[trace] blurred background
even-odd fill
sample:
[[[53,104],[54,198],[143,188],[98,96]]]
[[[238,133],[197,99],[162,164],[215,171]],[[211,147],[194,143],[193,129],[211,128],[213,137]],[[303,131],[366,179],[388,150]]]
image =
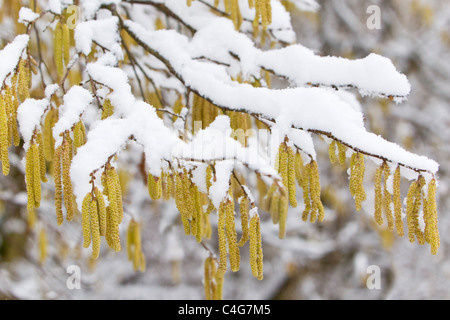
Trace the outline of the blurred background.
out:
[[[433,159],[440,163],[438,197],[438,211],[441,246],[437,256],[431,256],[429,245],[421,246],[376,225],[373,220],[373,202],[367,201],[361,212],[356,211],[348,189],[348,174],[342,166],[329,164],[327,144],[317,139],[323,201],[326,208],[326,219],[321,225],[302,222],[300,208],[289,210],[286,239],[277,238],[278,227],[273,225],[268,214],[261,212],[264,259],[264,279],[260,282],[252,276],[248,261],[248,244],[241,251],[241,269],[238,273],[227,272],[224,285],[224,299],[446,299],[450,298],[449,206],[450,112],[450,7],[447,1],[429,0],[352,1],[348,0],[318,1],[320,8],[317,12],[300,11],[293,6],[294,1],[283,1],[292,11],[292,21],[297,34],[297,42],[314,50],[317,54],[341,56],[348,58],[362,58],[373,52],[389,57],[399,71],[407,75],[412,87],[408,101],[398,104],[385,100],[357,96],[361,103],[368,131],[375,132],[413,152]],[[39,222],[32,230],[27,225],[26,196],[21,161],[23,155],[19,149],[9,151],[13,170],[8,177],[0,176],[0,299],[203,299],[203,262],[208,253],[191,237],[186,237],[178,221],[178,212],[174,203],[151,202],[144,181],[128,178],[137,174],[130,164],[136,159],[121,159],[128,171],[121,171],[121,184],[127,191],[124,201],[133,215],[139,215],[142,228],[142,245],[146,260],[146,271],[134,271],[125,249],[118,253],[105,250],[97,262],[90,261],[90,251],[81,247],[81,230],[78,223],[66,223],[57,227],[52,200],[52,186],[44,186],[44,196],[48,197],[39,211]],[[79,266],[81,274],[81,290],[69,290],[66,280],[72,275],[66,271],[70,265]],[[381,28],[370,30],[366,23],[370,15],[366,10],[371,4],[381,8]],[[373,194],[372,178],[376,166],[367,160],[366,177],[366,193]],[[366,285],[372,275],[369,266],[375,266],[379,272],[380,288],[371,290]],[[14,35],[14,28],[0,28],[0,43],[3,47]],[[215,249],[216,241],[214,234],[208,245]],[[401,190],[404,196],[408,187],[406,180]],[[122,230],[124,234],[129,221],[124,220]],[[41,247],[45,242],[47,253],[43,256]]]

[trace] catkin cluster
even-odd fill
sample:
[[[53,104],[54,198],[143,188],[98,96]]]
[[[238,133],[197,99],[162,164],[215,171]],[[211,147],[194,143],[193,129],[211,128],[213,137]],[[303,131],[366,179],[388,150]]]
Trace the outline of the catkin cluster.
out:
[[[275,167],[278,171],[281,177],[283,186],[282,188],[278,188],[277,184],[273,183],[267,193],[266,200],[266,207],[271,215],[273,223],[279,224],[279,238],[285,238],[288,208],[289,202],[293,208],[297,206],[296,195],[295,161],[295,156],[292,147],[287,145],[286,141],[279,145],[278,151],[275,162]]]
[[[46,173],[46,166],[43,149],[42,134],[36,130],[26,153],[25,162],[25,176],[27,192],[27,208],[29,215],[29,220],[31,227],[34,224],[35,208],[39,208],[41,199],[41,182],[47,182]]]
[[[425,189],[426,183],[425,178],[421,175],[419,175],[418,179],[412,182],[407,193],[406,204],[406,212],[408,232],[408,238],[411,243],[417,240],[422,246],[426,241],[431,245],[431,254],[436,254],[438,250],[440,243],[439,233],[437,223],[436,196],[436,181],[433,177],[427,186],[427,190]],[[421,228],[419,221],[421,217],[425,224],[424,228]]]
[[[106,232],[105,237],[109,247],[116,251],[120,251],[121,249],[119,229],[119,226],[123,219],[123,214],[122,191],[119,176],[115,167],[107,163],[102,174],[101,180],[103,188],[103,195],[107,197],[108,201],[108,205],[106,208]]]
[[[94,260],[98,258],[100,251],[101,236],[105,237],[109,247],[116,251],[120,251],[121,249],[119,230],[119,226],[123,218],[123,213],[121,187],[118,175],[114,167],[107,163],[101,177],[103,191],[100,191],[98,187],[93,184],[92,191],[86,194],[82,204],[82,212],[83,246],[87,248],[92,244],[92,257]],[[108,202],[105,201],[105,197],[107,197]]]
[[[146,262],[144,254],[142,250],[141,239],[141,227],[140,223],[134,220],[131,220],[128,227],[127,232],[127,243],[126,241],[127,248],[127,252],[128,260],[132,261],[133,267],[135,271],[139,270],[142,272],[144,272],[146,268]]]
[[[219,265],[218,272],[225,274],[227,267],[227,245],[228,247],[229,258],[231,270],[234,272],[238,271],[240,267],[240,256],[235,223],[234,201],[233,198],[232,189],[230,188],[227,195],[223,201],[222,201],[218,210],[218,231],[219,253]]]
[[[198,187],[191,181],[191,173],[185,168],[184,168],[175,173],[166,174],[165,193],[167,194],[166,198],[174,196],[177,209],[179,210],[186,235],[191,235],[195,236],[197,241],[201,242],[203,238],[209,238],[211,235],[211,228],[209,216],[211,210],[204,210],[204,206],[209,204],[207,195],[199,191]]]
[[[303,195],[305,208],[302,215],[303,221],[307,221],[309,216],[309,221],[313,223],[316,221],[321,222],[324,218],[324,208],[320,198],[321,190],[320,180],[318,166],[316,160],[312,160],[304,166],[302,158],[300,153],[296,153],[296,178],[303,191]]]
[[[264,31],[265,30],[266,30],[268,25],[272,22],[272,10],[270,2],[270,0],[249,0],[248,3],[250,8],[255,8],[255,17],[253,23],[254,30],[258,30],[259,23],[261,22]]]
[[[53,159],[53,166],[54,174],[53,174],[55,186],[55,205],[58,225],[63,224],[63,203],[66,210],[66,217],[67,221],[71,221],[73,219],[75,210],[73,190],[70,175],[70,167],[73,156],[73,141],[71,137],[70,131],[66,130],[63,134],[63,142],[55,149]]]
[[[8,149],[11,145],[18,146],[20,143],[20,137],[17,122],[17,109],[19,105],[19,101],[23,101],[29,97],[29,88],[31,85],[31,77],[30,73],[31,67],[31,63],[35,63],[34,59],[30,59],[27,60],[21,59],[18,65],[16,72],[10,76],[10,83],[8,84],[4,83],[0,91],[0,160],[2,163],[2,172],[5,176],[9,174],[10,167],[8,153]]]

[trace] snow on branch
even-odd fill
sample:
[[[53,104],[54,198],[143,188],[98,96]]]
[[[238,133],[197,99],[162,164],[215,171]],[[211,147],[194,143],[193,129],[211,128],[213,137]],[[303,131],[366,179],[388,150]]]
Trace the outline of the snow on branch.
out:
[[[187,88],[220,107],[229,110],[245,112],[255,116],[264,118],[274,122],[281,116],[289,120],[292,127],[318,134],[324,134],[333,139],[339,141],[361,153],[395,163],[416,171],[425,171],[435,174],[438,169],[438,164],[434,161],[422,156],[415,155],[373,133],[367,132],[364,126],[362,113],[357,111],[331,91],[323,88],[292,88],[281,90],[273,90],[265,88],[255,88],[249,84],[233,81],[228,74],[225,66],[207,61],[202,61],[193,58],[190,52],[191,48],[191,41],[186,37],[174,31],[148,31],[138,24],[128,20],[123,23],[125,29],[136,41],[150,53],[162,61],[167,67]],[[380,63],[380,69],[387,71],[386,78],[392,75],[392,68],[386,68],[385,64],[386,60],[376,58],[371,62],[375,64]],[[271,57],[277,61],[281,60],[283,56],[279,58]],[[404,82],[398,87],[405,89]],[[199,40],[194,43],[199,46]],[[202,47],[208,47],[206,42]],[[353,68],[359,69],[357,64]],[[400,75],[398,79],[405,79]],[[364,64],[360,68],[365,69]]]
[[[15,37],[13,41],[5,46],[0,52],[0,83],[3,85],[8,75],[13,73],[19,63],[22,55],[28,44],[30,38],[27,34],[23,34]]]

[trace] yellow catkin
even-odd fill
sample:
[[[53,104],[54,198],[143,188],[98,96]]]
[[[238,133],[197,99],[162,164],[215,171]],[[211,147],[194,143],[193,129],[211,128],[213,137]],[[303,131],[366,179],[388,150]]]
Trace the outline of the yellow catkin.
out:
[[[62,37],[63,55],[64,65],[67,66],[70,60],[70,40],[71,42],[70,34],[70,30],[67,24],[66,23],[62,23],[61,28]]]
[[[61,157],[62,163],[62,175],[63,187],[64,203],[66,210],[66,218],[69,222],[73,219],[74,213],[72,184],[70,176],[70,168],[72,157],[72,141],[69,132],[65,132],[62,147],[62,153]]]
[[[276,186],[277,185],[273,184],[273,192],[268,192],[272,195],[270,199],[269,210],[270,213],[272,218],[272,222],[275,224],[279,224],[279,217],[280,213],[279,209],[280,197],[280,193],[276,190]]]
[[[184,230],[186,235],[190,235],[190,228],[187,209],[185,201],[184,196],[183,173],[182,174],[181,172],[176,174],[175,181],[175,202],[178,210],[179,210],[183,226],[184,226]]]
[[[406,215],[407,219],[408,235],[409,240],[412,244],[415,240],[415,229],[414,218],[415,220],[414,213],[414,206],[416,191],[418,188],[418,183],[417,181],[413,181],[410,186],[408,190],[406,201]]]
[[[116,169],[115,168],[111,166],[108,171],[114,188],[114,192],[117,205],[118,219],[119,223],[122,221],[123,217],[123,211],[122,192],[122,188],[120,179]]]
[[[53,165],[54,175],[53,173],[55,188],[55,207],[57,219],[57,224],[60,225],[63,223],[63,213],[62,209],[63,193],[62,179],[61,175],[62,171],[61,165],[62,153],[62,146],[58,146],[55,151],[54,156],[54,167]]]
[[[375,211],[374,216],[375,220],[378,225],[382,225],[383,223],[382,211],[383,209],[383,200],[381,182],[382,184],[382,177],[383,169],[382,165],[376,169],[374,181],[375,181]]]
[[[192,1],[194,0],[186,0],[187,7],[188,5],[190,7],[192,5]]]
[[[148,178],[148,191],[150,196],[152,200],[156,200],[161,198],[162,192],[162,187],[161,180],[163,180],[159,177],[155,177],[149,173]]]
[[[17,92],[19,97],[22,102],[29,98],[29,85],[30,79],[29,70],[27,67],[27,61],[23,59],[19,62],[19,69],[18,88]]]
[[[225,200],[226,204],[225,205],[225,228],[227,239],[229,255],[230,265],[232,272],[238,272],[240,265],[240,257],[239,248],[237,242],[237,237],[235,224],[234,209],[234,205],[233,198],[230,191],[229,198]]]
[[[134,253],[133,255],[134,249],[134,244],[135,238],[134,234],[135,230],[135,224],[136,224],[134,220],[131,220],[128,226],[127,231],[126,245],[127,251],[127,256],[129,261],[132,261],[133,259]]]
[[[54,53],[53,51],[55,65],[56,67],[57,73],[61,78],[64,74],[63,53],[63,29],[62,25],[63,25],[61,21],[58,21],[55,27],[54,34],[54,41],[53,45]]]
[[[231,11],[230,18],[233,22],[236,30],[239,30],[243,20],[242,17],[239,7],[239,0],[231,0]]]
[[[101,119],[103,120],[107,118],[113,114],[114,112],[114,108],[111,103],[110,99],[105,99],[104,104],[103,102],[102,113]]]
[[[163,176],[164,177],[163,184],[163,196],[164,200],[168,200],[173,196],[174,190],[174,181],[173,174],[171,173],[167,173],[165,172]]]
[[[45,261],[47,257],[48,251],[48,245],[47,234],[44,228],[43,227],[40,231],[39,235],[39,239],[38,243],[39,247],[39,263],[42,265]]]
[[[238,246],[241,247],[248,241],[249,233],[249,199],[245,196],[241,198],[240,199],[239,207],[240,209],[241,226],[242,230],[242,236],[238,243]]]
[[[431,247],[431,252],[433,255],[437,254],[438,249],[440,245],[440,238],[438,228],[438,221],[436,203],[436,179],[434,178],[428,183],[427,206],[427,218],[425,222],[426,224],[426,236]]]
[[[425,180],[423,176],[420,175],[418,179],[418,186],[416,190],[415,198],[414,203],[414,207],[413,214],[414,218],[415,234],[419,244],[421,245],[425,244],[425,239],[424,234],[421,230],[419,222],[419,212],[422,205],[423,192],[422,189],[425,184]]]
[[[93,198],[90,204],[90,217],[91,225],[92,247],[92,259],[95,260],[99,257],[100,249],[101,238],[100,234],[99,215],[98,206],[98,202],[96,198]]]
[[[347,147],[341,143],[337,143],[338,151],[338,155],[339,163],[342,165],[344,165],[346,160],[346,155]]]
[[[18,128],[17,120],[17,110],[19,105],[19,101],[18,96],[16,85],[18,77],[17,73],[16,73],[12,76],[11,81],[11,93],[13,101],[12,100],[13,106],[13,117],[12,115],[13,123],[13,140],[14,146],[19,146],[20,142],[20,136]]]
[[[311,187],[311,168],[310,164],[308,164],[304,166],[301,180],[301,185],[303,189],[303,195],[305,208],[302,214],[302,220],[306,222],[311,213],[312,208],[311,201],[311,195],[310,191]]]
[[[133,242],[134,246],[134,251],[132,255],[133,264],[133,268],[136,272],[140,267],[141,257],[142,252],[141,237],[140,223],[139,222],[135,222],[135,229],[133,234],[134,238]]]
[[[262,281],[263,275],[263,255],[261,242],[260,221],[259,216],[256,214],[250,218],[249,235],[250,266],[253,276]]]
[[[73,134],[74,134],[73,143],[74,151],[75,155],[76,153],[77,148],[78,148],[85,144],[86,140],[85,133],[86,135],[86,130],[84,125],[82,121],[78,121],[74,127]]]
[[[364,162],[364,155],[358,152],[352,154],[350,162],[350,181],[349,186],[351,195],[354,196],[356,209],[359,211],[361,210],[361,203],[366,199],[366,195],[363,183],[365,167]]]
[[[46,172],[46,165],[43,147],[43,142],[42,135],[40,132],[36,134],[36,139],[38,147],[39,168],[40,172],[40,180],[45,183],[46,181],[47,183]]]
[[[5,106],[4,106],[6,113],[8,132],[7,136],[8,146],[11,144],[11,140],[13,135],[13,125],[16,121],[16,115],[14,115],[14,110],[13,99],[11,89],[7,84],[3,89],[4,93],[4,95],[0,94],[0,99],[2,99],[3,98]]]
[[[310,188],[311,198],[312,204],[310,221],[313,222],[317,221],[319,222],[323,221],[324,215],[324,208],[320,198],[321,190],[320,180],[318,166],[316,161],[312,160],[308,165],[309,166],[310,184]]]
[[[214,279],[213,268],[214,261],[212,257],[210,256],[208,257],[207,257],[204,263],[204,285],[205,299],[208,300],[212,300],[213,298],[213,283]]]
[[[3,97],[0,94],[0,155],[2,163],[2,171],[4,175],[8,175],[10,166],[9,164],[8,151],[9,144],[8,137],[8,123],[6,111],[6,105]]]
[[[280,238],[283,238],[286,230],[286,225],[287,211],[288,209],[287,204],[288,198],[284,194],[280,194],[278,201],[272,209],[277,216],[277,218],[279,225],[279,232],[278,234]],[[281,143],[278,151],[278,155],[279,163],[278,172],[279,172],[284,186],[289,189],[289,176],[288,157],[288,153],[286,143]]]
[[[280,195],[279,206],[279,238],[282,239],[285,237],[286,231],[286,227],[288,208],[288,199],[286,195]]]
[[[292,147],[287,147],[287,158],[288,164],[287,162],[288,170],[288,183],[287,188],[288,186],[289,201],[291,205],[293,208],[297,207],[296,192],[296,182],[295,161],[295,155],[293,150]]]
[[[214,300],[222,300],[223,298],[223,288],[224,278],[224,274],[217,269],[215,276],[215,281],[214,296]]]
[[[37,209],[40,205],[41,197],[41,169],[40,162],[39,151],[38,147],[36,143],[34,143],[30,146],[31,152],[31,160],[33,164],[33,177],[34,201],[34,205]]]
[[[106,207],[103,195],[96,186],[94,189],[94,194],[97,201],[98,208],[99,224],[100,235],[105,237],[106,233]]]
[[[329,150],[328,148],[329,154],[329,158],[331,163],[333,164],[337,162],[336,149],[336,142],[334,139],[329,145]]]
[[[394,228],[394,219],[391,208],[392,198],[392,197],[387,187],[387,181],[389,177],[390,173],[390,169],[386,162],[383,165],[384,180],[383,201],[383,208],[386,218],[388,226],[388,228],[391,232]]]
[[[123,212],[121,196],[120,182],[118,180],[117,170],[113,167],[108,164],[102,176],[102,184],[104,188],[103,193],[108,197],[108,201],[109,205],[106,209],[106,237],[107,243],[109,247],[116,251],[121,251],[119,230],[119,226],[123,218]]]
[[[397,167],[394,174],[393,181],[393,201],[394,207],[395,225],[397,233],[400,237],[404,237],[404,228],[402,218],[402,211],[401,192],[400,185],[401,179],[400,168],[398,165]]]
[[[83,243],[83,247],[87,248],[90,246],[91,240],[91,209],[92,195],[90,191],[89,193],[87,193],[82,203],[82,218],[82,225]]]
[[[195,236],[197,236],[197,235],[199,231],[199,224],[201,221],[199,215],[200,208],[199,207],[199,203],[198,190],[195,185],[194,183],[190,183],[189,186],[189,192],[192,197],[192,205],[191,223],[190,221],[191,227],[191,234]],[[200,239],[199,243],[202,240]]]
[[[218,274],[222,276],[225,274],[227,267],[227,249],[226,230],[226,226],[227,206],[226,201],[222,201],[219,208],[218,213],[218,228],[217,226],[218,235],[219,260]]]
[[[27,193],[27,208],[29,212],[35,211],[34,210],[35,206],[34,185],[34,152],[30,145],[26,153],[25,174]]]
[[[53,108],[48,111],[46,116],[44,122],[42,130],[43,140],[44,151],[45,159],[49,161],[53,161],[54,152],[55,140],[53,137],[52,129],[58,119],[58,110],[55,108]]]

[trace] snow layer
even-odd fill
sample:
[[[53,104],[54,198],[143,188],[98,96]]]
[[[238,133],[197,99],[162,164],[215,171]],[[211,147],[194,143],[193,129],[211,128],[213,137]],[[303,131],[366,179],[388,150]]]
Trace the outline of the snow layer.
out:
[[[37,13],[33,12],[30,8],[24,7],[22,7],[19,12],[19,17],[18,22],[26,25],[31,22],[35,21],[40,15]]]
[[[89,91],[79,86],[74,86],[63,96],[64,103],[59,108],[59,119],[53,128],[53,136],[55,140],[55,147],[58,147],[62,142],[62,138],[61,134],[67,130],[71,130],[72,126],[76,124],[80,119],[81,116],[84,112],[91,102],[93,98]]]
[[[265,88],[255,88],[249,84],[232,81],[224,66],[192,58],[190,43],[187,38],[173,31],[147,31],[138,24],[127,20],[124,25],[132,32],[149,48],[159,53],[190,89],[207,98],[217,105],[232,110],[243,110],[273,121],[281,116],[285,116],[293,127],[310,132],[324,133],[345,142],[354,148],[375,156],[379,156],[404,165],[436,173],[439,165],[434,161],[411,153],[373,133],[367,132],[364,126],[362,113],[328,89],[299,87],[280,90],[273,90]],[[405,76],[398,73],[388,59],[371,54],[365,61],[347,61],[337,58],[317,58],[324,62],[324,67],[317,66],[322,76],[332,74],[333,67],[339,74],[333,78],[341,84],[348,83],[348,77],[353,77],[357,86],[364,91],[377,90],[384,90],[387,95],[396,94],[403,95],[409,93],[409,85]],[[280,58],[273,54],[272,60],[280,62],[276,67],[281,69],[285,51],[273,51],[283,53]],[[297,47],[293,47],[294,52],[300,52],[301,57],[310,56],[316,61],[312,53],[307,53]],[[301,69],[296,69],[295,60],[291,59],[290,67],[300,73]],[[377,82],[390,83],[388,88]],[[231,31],[222,33],[221,37],[226,37]],[[287,56],[292,57],[292,52],[288,51]],[[375,76],[371,77],[371,72],[375,72]],[[228,43],[223,40],[218,40],[222,43]],[[253,68],[249,67],[244,69],[250,70]],[[223,50],[229,50],[226,46]]]
[[[23,52],[27,46],[30,38],[27,34],[23,34],[15,37],[13,41],[5,46],[0,52],[0,83],[3,84],[7,76],[13,72],[17,66],[19,62]]]
[[[40,128],[41,119],[44,113],[50,102],[49,99],[46,98],[38,100],[29,98],[19,105],[17,112],[17,116],[19,127],[20,132],[25,143],[23,148],[26,150],[28,149],[29,143],[33,136],[35,128]]]

